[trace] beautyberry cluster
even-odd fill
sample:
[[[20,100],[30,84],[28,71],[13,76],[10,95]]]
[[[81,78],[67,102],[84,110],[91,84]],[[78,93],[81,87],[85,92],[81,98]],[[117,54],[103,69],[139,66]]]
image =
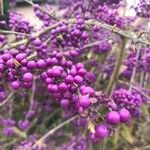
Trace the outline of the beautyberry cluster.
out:
[[[119,89],[115,91],[114,90],[113,98],[115,102],[119,108],[126,108],[130,112],[132,116],[138,116],[140,112],[140,108],[143,103],[143,100],[141,95],[136,92],[130,92],[127,90],[122,88],[120,89]]]

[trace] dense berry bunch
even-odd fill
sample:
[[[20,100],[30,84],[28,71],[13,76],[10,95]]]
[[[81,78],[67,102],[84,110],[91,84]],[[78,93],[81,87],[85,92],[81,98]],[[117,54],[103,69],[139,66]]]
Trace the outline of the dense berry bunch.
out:
[[[129,110],[132,116],[135,116],[139,114],[140,108],[143,103],[143,100],[141,95],[135,92],[130,93],[128,90],[124,89],[121,89],[114,91],[113,97],[115,102],[119,108],[125,108]]]
[[[51,25],[53,21],[51,16],[49,14],[47,14],[51,12],[48,11],[52,9],[53,8],[48,5],[45,6],[44,9],[45,10],[48,12],[48,13],[47,13],[42,11],[40,8],[41,7],[37,4],[35,5],[34,6],[34,12],[37,17],[41,20],[43,21],[44,25],[44,26],[48,27],[47,26]]]
[[[112,9],[111,9],[106,5],[102,6],[99,6],[95,13],[93,14],[95,14],[95,18],[98,19],[99,19],[107,23],[112,25],[116,25],[116,26],[121,28],[125,28],[127,21],[125,17],[119,15],[119,14],[118,10]]]
[[[95,47],[94,51],[96,54],[105,53],[109,52],[111,49],[111,44],[107,41],[102,41],[99,45]]]
[[[47,85],[47,89],[50,94],[55,97],[56,101],[67,111],[67,110],[71,110],[74,112],[78,112],[82,114],[86,109],[89,110],[91,103],[90,98],[91,98],[96,95],[94,95],[94,89],[90,87],[86,84],[86,78],[85,80],[86,71],[83,64],[81,63],[79,63],[75,65],[71,64],[73,63],[69,61],[67,63],[63,62],[62,66],[54,66],[50,69],[48,69],[46,73],[42,74],[41,78],[42,78]],[[65,69],[64,67],[65,65]]]
[[[76,19],[77,19],[77,24],[74,25],[70,27],[69,28],[68,24],[63,24],[65,23],[60,24],[57,28],[52,30],[51,33],[50,37],[52,42],[53,43],[58,46],[59,46],[59,45],[63,47],[66,46],[73,47],[71,46],[76,47],[80,47],[85,44],[86,44],[89,36],[87,32],[85,31],[86,27],[85,25],[85,21],[79,14]]]
[[[11,30],[23,33],[30,33],[33,28],[31,24],[25,19],[24,18],[22,15],[16,12],[10,12],[9,15],[9,26]]]
[[[138,16],[146,18],[149,18],[150,16],[150,1],[148,0],[139,0],[139,2],[137,6],[136,8],[135,6],[135,10]]]
[[[32,86],[33,76],[33,74],[26,69],[28,68],[24,67],[25,64],[26,66],[28,62],[26,58],[26,54],[24,53],[20,53],[16,50],[15,50],[11,52],[13,53],[4,53],[0,58],[0,70],[1,78],[3,77],[8,78],[6,79],[10,81],[10,86],[15,90],[21,89],[20,88],[21,86],[24,87],[28,88]]]

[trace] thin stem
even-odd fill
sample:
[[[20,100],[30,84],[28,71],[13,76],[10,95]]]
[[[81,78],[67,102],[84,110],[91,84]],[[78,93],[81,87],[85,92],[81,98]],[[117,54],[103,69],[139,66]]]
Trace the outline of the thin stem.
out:
[[[144,80],[145,74],[143,70],[140,75],[140,87],[142,87],[144,83]]]
[[[51,130],[49,131],[44,135],[34,144],[32,148],[34,149],[36,146],[41,145],[42,145],[45,140],[51,135],[58,130],[67,124],[71,122],[77,118],[78,118],[78,115],[77,115],[75,116],[74,116],[71,118],[65,121]]]
[[[92,145],[92,143],[89,139],[88,142],[88,149],[86,150],[93,150]]]
[[[136,60],[133,70],[131,78],[129,85],[129,91],[133,90],[132,89],[132,84],[134,83],[134,79],[136,74],[137,66],[138,61],[140,56],[141,48],[138,48],[136,56]]]
[[[147,72],[144,79],[144,87],[146,87],[148,85],[149,73]]]
[[[33,107],[35,93],[36,85],[36,78],[34,77],[32,88],[29,100],[30,100],[30,105],[28,113],[29,111],[29,114],[32,109],[32,105]],[[29,115],[27,113],[26,118],[27,120],[29,116]]]
[[[6,100],[4,100],[1,104],[0,102],[0,107],[4,106],[12,97],[14,94],[13,90],[7,97]]]
[[[124,54],[125,48],[127,41],[127,39],[123,37],[122,36],[122,41],[121,46],[119,50],[115,66],[112,74],[109,81],[108,85],[106,89],[106,93],[109,94],[110,94],[112,88],[114,83],[117,81],[121,65],[122,65],[122,62]]]
[[[97,41],[93,42],[83,46],[81,49],[82,50],[93,47],[94,46],[98,45],[102,42],[100,41]]]
[[[26,58],[28,59],[26,60],[31,60],[37,57],[37,52],[36,51],[34,52]]]
[[[3,15],[4,15],[3,8],[3,0],[0,0],[0,16]]]
[[[106,57],[104,61],[103,66],[107,66],[107,58],[108,58],[114,53],[117,48],[118,45],[116,43],[113,47],[112,51],[109,52]],[[103,76],[103,72],[101,72],[98,76],[96,82],[96,87],[97,89],[100,85],[100,81],[101,81]]]
[[[13,31],[1,30],[0,29],[0,34],[14,34],[18,35],[29,36],[29,34],[19,32]]]

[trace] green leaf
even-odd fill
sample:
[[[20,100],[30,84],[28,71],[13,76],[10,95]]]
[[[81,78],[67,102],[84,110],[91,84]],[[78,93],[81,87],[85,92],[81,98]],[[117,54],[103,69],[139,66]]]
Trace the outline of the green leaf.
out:
[[[134,142],[134,138],[132,137],[131,132],[129,128],[127,126],[123,125],[122,130],[122,135],[125,140],[131,144]]]
[[[149,114],[148,109],[146,105],[143,105],[142,110],[143,116],[149,116]]]

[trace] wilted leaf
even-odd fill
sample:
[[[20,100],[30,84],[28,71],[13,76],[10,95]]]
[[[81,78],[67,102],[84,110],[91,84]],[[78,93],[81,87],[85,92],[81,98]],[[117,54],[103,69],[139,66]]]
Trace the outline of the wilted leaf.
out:
[[[89,129],[91,133],[95,133],[95,127],[93,123],[92,123],[90,119],[88,119],[88,129]]]
[[[87,56],[88,59],[91,59],[92,57],[92,52],[90,51]]]

